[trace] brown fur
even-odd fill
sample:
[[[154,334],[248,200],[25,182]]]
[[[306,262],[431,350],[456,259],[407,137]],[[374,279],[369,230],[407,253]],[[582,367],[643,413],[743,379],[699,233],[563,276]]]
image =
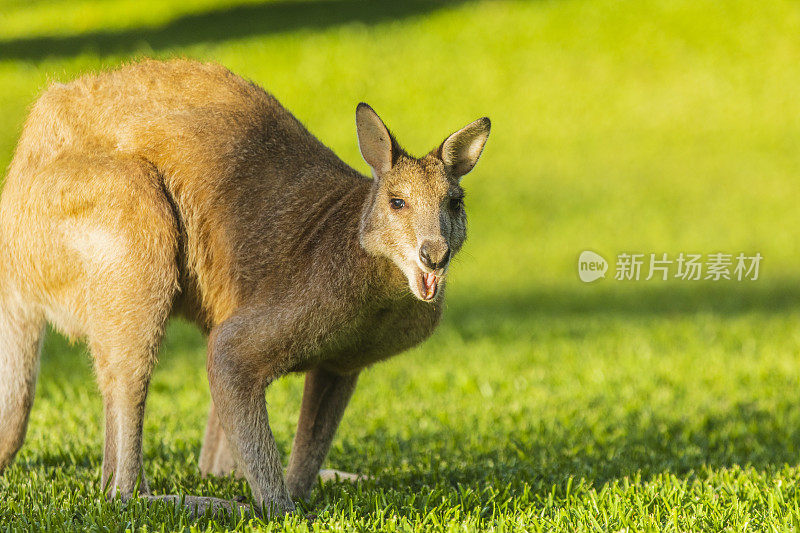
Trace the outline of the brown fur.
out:
[[[147,61],[50,87],[33,106],[8,173],[0,207],[0,471],[10,462],[23,441],[34,390],[42,326],[47,320],[69,336],[88,340],[105,406],[107,428],[102,480],[117,494],[129,498],[139,477],[143,495],[148,493],[142,470],[142,422],[148,383],[168,315],[180,312],[209,333],[207,367],[213,402],[200,463],[204,473],[228,473],[235,467],[248,479],[256,502],[275,514],[293,509],[292,497],[305,497],[314,482],[362,367],[407,349],[428,337],[440,318],[447,261],[461,246],[467,234],[459,180],[477,161],[490,128],[484,118],[451,135],[442,145],[420,160],[406,155],[371,108],[361,103],[356,114],[361,151],[373,170],[374,179],[365,178],[338,159],[268,93],[217,65],[178,60],[167,62]],[[285,479],[269,425],[263,390],[269,383],[288,372],[308,371],[298,430]],[[405,200],[404,208],[392,208],[392,197]],[[206,507],[219,508],[220,502],[209,500]]]

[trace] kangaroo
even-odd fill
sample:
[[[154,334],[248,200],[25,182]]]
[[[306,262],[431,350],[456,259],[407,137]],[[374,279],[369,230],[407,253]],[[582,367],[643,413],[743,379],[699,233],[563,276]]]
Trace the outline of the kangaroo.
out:
[[[341,161],[269,93],[218,65],[185,60],[145,61],[49,87],[33,106],[10,165],[0,201],[0,472],[7,467],[23,443],[34,394],[44,324],[49,323],[71,338],[87,341],[104,404],[105,427],[102,481],[110,496],[152,498],[143,472],[142,431],[148,385],[168,318],[179,314],[196,323],[207,336],[207,372],[212,401],[200,463],[203,474],[241,473],[248,481],[255,504],[271,517],[293,511],[294,500],[308,496],[363,368],[426,340],[440,320],[448,266],[466,239],[466,219],[460,178],[475,166],[490,132],[490,119],[482,118],[453,133],[426,156],[416,159],[403,150],[372,108],[361,102],[355,111],[358,146],[373,175],[367,178]],[[306,373],[300,416],[286,475],[269,425],[264,390],[273,380],[296,371]],[[198,512],[234,505],[214,498],[185,497],[184,503]]]

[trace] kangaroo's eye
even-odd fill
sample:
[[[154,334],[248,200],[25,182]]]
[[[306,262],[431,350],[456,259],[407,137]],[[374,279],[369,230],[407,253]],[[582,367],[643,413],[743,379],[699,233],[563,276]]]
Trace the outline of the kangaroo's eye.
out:
[[[456,211],[460,211],[463,207],[463,198],[451,198],[449,202],[449,206],[451,210]]]
[[[390,199],[390,204],[393,209],[397,210],[401,209],[405,207],[405,202],[403,199],[397,198],[394,198]]]

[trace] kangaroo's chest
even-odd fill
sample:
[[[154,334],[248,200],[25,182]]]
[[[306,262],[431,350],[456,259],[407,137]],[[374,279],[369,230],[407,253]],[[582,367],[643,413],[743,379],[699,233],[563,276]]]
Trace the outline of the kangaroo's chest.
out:
[[[441,313],[441,304],[431,304],[412,299],[401,304],[376,308],[353,321],[349,326],[342,329],[339,335],[333,335],[329,342],[324,344],[315,358],[321,366],[338,373],[351,373],[383,359],[393,356],[418,344],[430,336],[438,323]]]

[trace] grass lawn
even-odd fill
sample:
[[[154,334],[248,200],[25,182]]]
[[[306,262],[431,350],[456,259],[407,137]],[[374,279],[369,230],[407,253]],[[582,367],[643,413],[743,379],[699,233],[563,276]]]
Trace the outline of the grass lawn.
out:
[[[357,150],[353,119],[356,102],[367,101],[378,111],[410,151],[423,154],[452,131],[485,114],[493,119],[493,131],[481,163],[465,180],[470,241],[453,266],[445,320],[430,342],[365,372],[327,460],[327,466],[371,475],[369,482],[318,486],[300,512],[281,521],[191,519],[180,509],[101,499],[102,409],[85,346],[71,346],[54,332],[45,342],[39,386],[25,447],[0,480],[0,530],[207,530],[558,530],[731,531],[800,529],[800,235],[800,5],[792,1],[586,0],[405,2],[341,0],[259,2],[244,0],[0,0],[0,166],[7,167],[29,105],[46,84],[144,56],[185,56],[218,61],[267,88],[347,162],[366,172]],[[176,321],[169,329],[149,397],[145,433],[145,468],[154,492],[225,496],[250,495],[244,481],[201,478],[196,466],[209,399],[203,338],[189,325]],[[587,285],[577,278],[577,256],[588,248],[612,260],[619,252],[669,253],[760,252],[764,258],[757,282],[615,281],[612,277]],[[303,380],[289,376],[267,390],[272,427],[284,457],[288,457]]]

